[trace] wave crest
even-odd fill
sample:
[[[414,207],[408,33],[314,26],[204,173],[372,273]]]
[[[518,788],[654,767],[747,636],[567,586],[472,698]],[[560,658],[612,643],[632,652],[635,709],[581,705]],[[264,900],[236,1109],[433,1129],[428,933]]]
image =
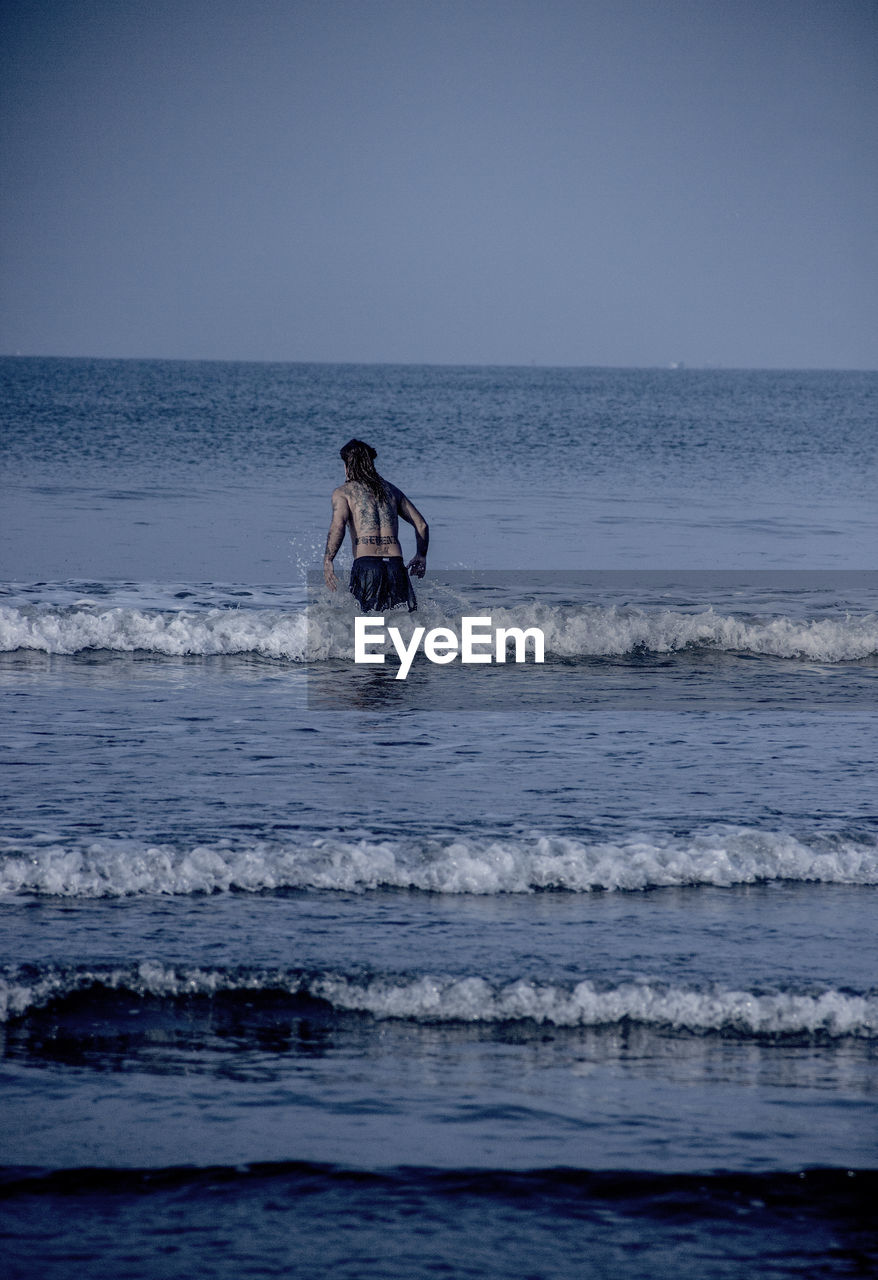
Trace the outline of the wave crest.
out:
[[[152,961],[129,967],[8,974],[0,979],[0,1022],[19,1017],[86,991],[99,999],[103,991],[124,992],[135,997],[174,1000],[196,997],[212,998],[238,992],[263,993],[321,1002],[337,1013],[361,1013],[380,1019],[484,1025],[520,1023],[568,1028],[594,1028],[632,1025],[693,1033],[756,1037],[797,1036],[874,1039],[878,1034],[878,996],[827,989],[814,994],[779,991],[764,993],[715,987],[707,990],[648,982],[626,982],[603,986],[587,979],[566,985],[519,980],[497,986],[481,976],[391,975],[357,977],[329,972],[177,969]]]
[[[309,842],[277,844],[262,841],[236,846],[228,842],[179,847],[128,840],[106,840],[80,845],[24,843],[5,840],[0,847],[0,896],[35,894],[79,898],[108,898],[147,894],[179,895],[236,891],[314,890],[352,892],[387,889],[414,890],[446,894],[493,894],[559,890],[572,892],[635,891],[664,887],[701,886],[726,887],[770,881],[803,881],[855,885],[878,885],[878,841],[873,837],[814,836],[809,838],[739,826],[714,826],[687,836],[635,836],[592,842],[565,836],[535,835],[530,838],[387,840],[316,838]]]
[[[68,656],[85,651],[144,652],[166,657],[248,655],[300,663],[332,659],[353,660],[353,608],[319,605],[309,611],[221,608],[198,611],[117,607],[30,605],[0,607],[0,652],[28,650]],[[800,620],[784,617],[754,621],[716,613],[711,609],[690,613],[595,606],[577,609],[541,604],[491,610],[493,626],[543,629],[547,655],[566,660],[596,657],[620,657],[639,652],[669,653],[703,649],[830,663],[860,661],[878,656],[878,616]],[[460,617],[425,601],[417,616],[417,625],[448,627],[459,635]],[[406,615],[393,615],[392,623],[408,642],[415,622]],[[479,612],[474,605],[462,612]]]

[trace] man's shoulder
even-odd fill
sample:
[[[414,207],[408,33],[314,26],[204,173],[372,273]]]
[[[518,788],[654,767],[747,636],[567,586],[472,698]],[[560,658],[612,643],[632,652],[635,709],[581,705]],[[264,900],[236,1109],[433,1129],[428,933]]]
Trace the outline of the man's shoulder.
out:
[[[352,506],[349,493],[346,484],[337,487],[332,491],[331,498],[331,505],[335,517],[346,521],[352,516]]]

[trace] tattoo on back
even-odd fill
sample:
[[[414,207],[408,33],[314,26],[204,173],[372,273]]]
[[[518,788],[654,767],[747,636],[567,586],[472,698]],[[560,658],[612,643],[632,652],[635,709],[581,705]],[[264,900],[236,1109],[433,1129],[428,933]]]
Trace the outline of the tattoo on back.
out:
[[[356,542],[361,545],[369,545],[377,548],[386,547],[396,542],[397,513],[395,504],[389,495],[380,501],[359,482],[348,482],[346,493],[353,520]],[[389,528],[390,532],[384,535],[380,530]]]

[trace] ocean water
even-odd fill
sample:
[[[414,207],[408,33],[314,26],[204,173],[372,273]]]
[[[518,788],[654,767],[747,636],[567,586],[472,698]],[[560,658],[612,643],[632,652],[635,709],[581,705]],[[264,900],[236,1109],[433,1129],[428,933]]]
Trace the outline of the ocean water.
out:
[[[874,1274],[878,1065],[878,584],[875,509],[878,375],[861,373],[415,368],[14,359],[0,361],[4,499],[0,577],[0,689],[3,705],[0,841],[0,1237],[11,1276],[245,1276],[831,1277]],[[354,601],[323,590],[318,575],[341,443],[356,434],[377,446],[380,467],[428,516],[432,544],[417,615],[387,618],[404,635],[486,613],[503,626],[541,627],[546,662],[437,666],[419,655],[403,681],[391,648],[381,667],[354,662]]]

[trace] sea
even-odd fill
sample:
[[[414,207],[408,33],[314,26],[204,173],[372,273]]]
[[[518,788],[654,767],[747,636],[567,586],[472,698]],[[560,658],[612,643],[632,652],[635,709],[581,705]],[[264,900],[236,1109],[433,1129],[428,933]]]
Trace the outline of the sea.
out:
[[[832,371],[435,367],[9,358],[0,361],[0,463],[3,479],[0,585],[0,1249],[10,1278],[335,1277],[353,1280],[830,1277],[878,1275],[878,941],[878,373]],[[347,546],[335,562],[343,588],[331,595],[320,573],[333,487],[344,480],[338,449],[353,436],[377,448],[377,465],[430,521],[430,548],[417,611],[384,618],[409,644],[417,626],[459,637],[465,616],[541,634],[498,662],[433,661],[419,648],[405,677],[389,641],[381,663],[358,663]]]

